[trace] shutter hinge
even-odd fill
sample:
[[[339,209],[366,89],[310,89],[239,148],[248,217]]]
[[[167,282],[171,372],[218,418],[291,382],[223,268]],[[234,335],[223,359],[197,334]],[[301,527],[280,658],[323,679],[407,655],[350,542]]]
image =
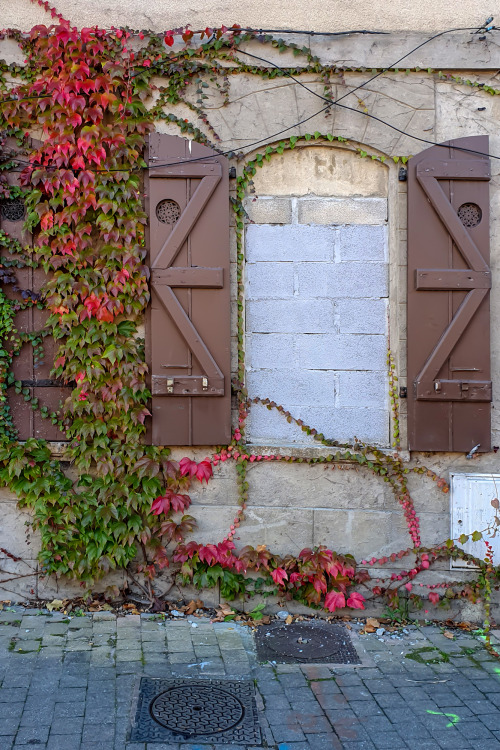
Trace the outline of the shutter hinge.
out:
[[[168,376],[152,375],[152,396],[168,395],[185,396],[224,396],[224,378],[218,377],[211,377],[199,375],[192,376],[182,375]]]

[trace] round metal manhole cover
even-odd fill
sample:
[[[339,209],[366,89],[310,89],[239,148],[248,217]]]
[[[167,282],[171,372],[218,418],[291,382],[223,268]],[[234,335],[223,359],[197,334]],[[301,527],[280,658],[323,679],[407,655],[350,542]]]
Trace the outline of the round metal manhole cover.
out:
[[[476,226],[480,223],[482,216],[481,208],[476,203],[464,203],[459,208],[457,213],[462,223],[465,227],[471,228]]]
[[[272,631],[271,635],[266,638],[266,645],[273,651],[280,655],[293,658],[299,661],[308,661],[312,659],[316,661],[329,658],[340,651],[344,645],[345,636],[336,630],[319,627],[312,627],[299,624],[292,624]]]
[[[166,199],[159,202],[156,207],[156,216],[160,222],[172,225],[176,223],[182,213],[179,204],[175,201],[170,199]]]
[[[236,726],[244,717],[245,710],[243,704],[228,691],[215,687],[203,687],[198,685],[174,687],[156,697],[151,703],[150,712],[153,719],[164,727],[173,732],[187,736],[191,736],[224,732]]]
[[[2,219],[10,221],[18,221],[23,219],[25,211],[24,201],[20,198],[1,201],[0,206],[0,215]]]

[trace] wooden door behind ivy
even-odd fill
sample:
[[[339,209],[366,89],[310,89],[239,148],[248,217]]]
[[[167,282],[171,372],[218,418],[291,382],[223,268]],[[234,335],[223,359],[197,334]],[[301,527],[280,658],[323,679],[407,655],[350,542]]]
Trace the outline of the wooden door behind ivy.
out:
[[[6,391],[14,426],[21,441],[33,437],[56,441],[65,439],[64,435],[50,419],[42,416],[44,412],[53,413],[58,412],[61,405],[71,393],[71,388],[52,379],[50,373],[53,365],[57,344],[45,328],[48,312],[37,307],[40,291],[47,278],[43,269],[28,266],[18,267],[8,265],[10,260],[17,257],[3,250],[2,255],[7,263],[2,263],[2,290],[8,298],[22,307],[15,315],[14,324],[21,337],[27,339],[13,359],[12,373],[16,382],[20,383],[21,393],[12,383]],[[25,211],[22,197],[14,196],[0,200],[0,228],[7,243],[10,238],[18,241],[29,257],[33,239],[24,229]],[[26,162],[26,155],[20,155],[21,165],[5,173],[9,185],[18,185],[19,172]],[[16,155],[15,140],[7,139],[3,146],[4,155]],[[16,351],[15,341],[6,341],[8,349]]]

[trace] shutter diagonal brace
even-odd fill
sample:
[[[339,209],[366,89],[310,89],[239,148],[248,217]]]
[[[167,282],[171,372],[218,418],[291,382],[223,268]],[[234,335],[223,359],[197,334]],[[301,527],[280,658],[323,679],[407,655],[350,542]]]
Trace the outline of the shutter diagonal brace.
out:
[[[203,395],[224,395],[224,376],[205,343],[172,290],[171,286],[214,288],[221,288],[223,283],[223,268],[171,267],[174,261],[211,197],[222,177],[222,169],[219,163],[209,165],[201,164],[195,174],[191,168],[189,177],[202,177],[201,181],[152,264],[151,285],[157,297],[177,327],[184,340],[201,367],[204,374],[199,376],[152,376],[152,395],[186,395],[190,396]],[[168,175],[159,170],[151,171],[150,177],[186,178],[185,170],[181,167],[168,169]]]
[[[490,180],[489,161],[472,162],[468,161],[443,162],[438,170],[433,162],[423,162],[417,166],[417,178],[434,209],[450,234],[457,248],[470,268],[465,270],[441,269],[416,269],[415,288],[421,290],[455,290],[459,288],[470,290],[432,351],[415,381],[416,399],[433,400],[449,400],[492,401],[491,381],[481,381],[437,380],[437,376],[489,291],[491,284],[491,276],[489,267],[455,211],[437,179]],[[463,274],[469,274],[466,281]]]

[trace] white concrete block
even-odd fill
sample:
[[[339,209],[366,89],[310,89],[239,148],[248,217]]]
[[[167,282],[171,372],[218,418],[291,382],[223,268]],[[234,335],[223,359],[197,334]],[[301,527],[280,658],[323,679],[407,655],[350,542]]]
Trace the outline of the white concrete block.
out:
[[[245,246],[246,258],[248,262],[263,261],[285,261],[289,260],[312,261],[333,261],[335,231],[328,227],[311,227],[292,224],[283,226],[261,225],[251,225],[247,227]]]
[[[386,334],[387,328],[387,305],[386,300],[358,299],[343,299],[338,301],[337,308],[339,316],[341,333],[359,333]]]
[[[318,224],[322,225],[343,224],[383,224],[387,219],[387,200],[383,198],[301,198],[298,202],[298,218],[299,224]]]
[[[338,375],[338,396],[337,403],[339,407],[356,407],[367,406],[385,409],[387,406],[387,400],[388,382],[386,374],[381,372],[376,373],[370,372],[340,372]]]
[[[338,255],[337,260],[344,261],[387,261],[387,250],[386,227],[382,225],[350,225],[339,228],[339,240],[337,246]]]
[[[364,407],[354,408],[320,408],[305,406],[296,408],[296,416],[310,426],[322,433],[327,438],[341,441],[350,442],[355,438],[370,443],[374,443],[381,446],[389,446],[389,415],[388,410]]]
[[[329,270],[333,263],[300,263],[295,265],[295,280],[296,290],[298,297],[303,299],[320,298],[328,298],[328,278]]]
[[[267,407],[261,404],[252,404],[249,413],[247,420],[247,438],[250,444],[261,445],[318,445],[311,436],[307,436],[295,423],[288,423],[285,417],[274,409],[269,410]]]
[[[388,411],[381,408],[334,408],[333,403],[328,406],[319,407],[310,405],[292,405],[287,408],[293,416],[323,434],[327,438],[350,443],[356,438],[364,442],[386,447],[390,444]],[[309,436],[293,423],[289,424],[284,417],[275,410],[268,411],[262,404],[251,407],[247,433],[250,443],[261,445],[289,445],[318,446],[318,442]]]
[[[297,360],[298,366],[314,369],[386,371],[387,367],[386,361],[387,355],[387,339],[384,335],[326,334],[311,334],[297,337]]]
[[[291,199],[270,197],[251,197],[244,200],[244,206],[250,220],[256,224],[290,224],[292,221],[292,208]]]
[[[279,378],[274,370],[257,370],[248,372],[247,377],[247,386],[250,397],[268,398],[285,407],[293,413],[292,407],[299,404],[303,407],[307,405],[328,407],[334,403],[335,391],[335,373],[326,371],[304,370],[285,372],[279,372]]]
[[[253,333],[325,333],[334,331],[334,303],[329,300],[268,300],[248,301],[246,308],[246,330]]]
[[[286,369],[292,370],[296,365],[296,347],[297,337],[292,334],[281,334],[271,333],[269,334],[249,334],[246,338],[246,358],[247,366],[251,369],[275,369],[279,370]]]
[[[293,297],[294,291],[294,264],[289,262],[261,262],[257,263],[247,263],[246,268],[246,284],[245,291],[247,299],[275,298],[280,299]]]
[[[342,262],[331,264],[298,264],[297,273],[298,292],[300,297],[351,298],[379,298],[388,296],[388,269],[385,263]]]

